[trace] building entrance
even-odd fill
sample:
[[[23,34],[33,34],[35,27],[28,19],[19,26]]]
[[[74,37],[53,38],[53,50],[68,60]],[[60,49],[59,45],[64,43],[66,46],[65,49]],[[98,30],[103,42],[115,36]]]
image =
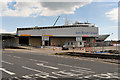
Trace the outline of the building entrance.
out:
[[[29,45],[29,37],[19,37],[19,44],[24,45]]]
[[[49,46],[49,41],[45,41],[45,46]]]

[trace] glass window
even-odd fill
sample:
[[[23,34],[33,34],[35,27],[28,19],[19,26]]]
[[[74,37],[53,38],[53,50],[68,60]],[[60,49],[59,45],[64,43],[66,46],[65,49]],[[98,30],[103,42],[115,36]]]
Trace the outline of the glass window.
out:
[[[73,42],[71,42],[71,45],[73,45]]]
[[[82,42],[80,42],[80,45],[82,45]]]
[[[68,44],[69,46],[69,41]]]

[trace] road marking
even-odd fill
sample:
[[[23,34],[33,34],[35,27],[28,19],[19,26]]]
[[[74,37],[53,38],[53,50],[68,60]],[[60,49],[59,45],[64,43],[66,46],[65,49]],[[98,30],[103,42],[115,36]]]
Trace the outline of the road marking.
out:
[[[45,64],[36,63],[36,65],[48,68],[55,69],[59,69],[59,68],[51,66],[43,65]]]
[[[59,71],[59,73],[71,76],[76,76],[78,75],[70,72]]]
[[[64,64],[57,64],[59,65],[69,67],[74,67],[69,65]]]
[[[92,69],[80,67],[74,66],[63,64],[57,64],[62,66],[71,67],[78,68],[86,70],[90,70]]]
[[[23,66],[21,67],[25,69],[26,69],[37,72],[41,73],[45,73],[47,72],[43,72],[39,70],[27,67]]]
[[[47,74],[41,73],[36,74],[26,75],[22,76],[22,77],[27,79],[31,78],[29,79],[34,78],[40,78],[38,77],[47,78],[57,78],[59,77],[51,76],[50,76],[48,72]]]
[[[30,76],[26,75],[21,77],[28,79],[32,78],[33,77],[29,77]]]
[[[34,59],[29,59],[29,60],[34,61],[39,61]]]
[[[22,67],[22,68],[26,69],[37,72],[40,74],[36,74],[34,75],[40,77],[45,78],[49,77],[54,78],[58,78],[54,76],[50,76],[49,73],[48,73],[35,69],[23,66]],[[32,75],[24,75],[26,76],[21,76],[24,78],[31,78]]]
[[[4,61],[2,60],[1,62],[11,65],[12,65],[14,64],[6,61]]]
[[[98,74],[97,75],[93,75],[94,77],[105,78],[103,79],[107,78],[111,78],[111,76],[106,74]]]
[[[52,72],[52,74],[63,77],[75,77],[80,75],[82,74],[77,74],[70,72],[62,71],[58,71],[56,72]]]
[[[58,74],[60,73],[52,72],[52,74],[63,77],[67,77],[69,76]]]
[[[16,58],[20,58],[22,57],[14,56],[12,57]]]
[[[71,71],[79,73],[87,73],[87,74],[91,73],[95,73],[96,72],[85,70],[78,69],[74,70],[69,70]]]
[[[15,75],[15,73],[9,71],[3,68],[0,68],[0,70],[5,72],[10,75]]]
[[[46,61],[36,60],[34,59],[29,59],[29,60],[38,62],[49,63]]]
[[[6,56],[10,56],[12,55],[8,55]]]
[[[36,74],[34,75],[40,77],[44,78],[48,78],[48,77],[53,78],[57,78],[59,77],[51,76],[48,74],[41,74],[43,75],[39,74]]]

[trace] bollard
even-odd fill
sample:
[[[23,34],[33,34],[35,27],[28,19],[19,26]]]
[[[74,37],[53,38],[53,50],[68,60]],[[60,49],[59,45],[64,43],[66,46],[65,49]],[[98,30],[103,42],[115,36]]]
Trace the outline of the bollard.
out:
[[[73,51],[74,53],[75,46],[74,44],[73,47]]]
[[[53,47],[53,51],[55,51],[56,44],[54,43]]]
[[[53,46],[53,51],[55,51],[55,48]]]
[[[74,48],[73,51],[74,53]]]

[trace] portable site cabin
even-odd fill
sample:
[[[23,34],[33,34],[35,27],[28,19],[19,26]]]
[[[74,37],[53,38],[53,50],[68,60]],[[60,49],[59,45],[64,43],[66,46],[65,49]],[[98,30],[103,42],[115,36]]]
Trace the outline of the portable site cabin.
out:
[[[70,48],[74,46],[77,48],[82,47],[84,47],[84,41],[68,41],[64,43],[66,44],[65,45]]]

